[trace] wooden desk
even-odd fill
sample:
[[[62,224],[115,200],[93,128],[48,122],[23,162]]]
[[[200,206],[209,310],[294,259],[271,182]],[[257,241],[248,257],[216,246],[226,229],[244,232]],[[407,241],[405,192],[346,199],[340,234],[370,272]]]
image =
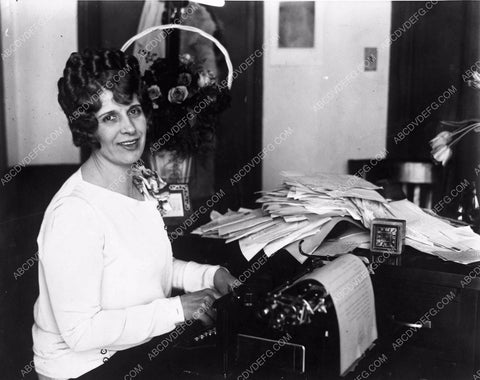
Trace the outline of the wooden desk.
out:
[[[407,247],[406,251],[396,260],[379,264],[372,278],[376,300],[377,321],[379,332],[379,339],[376,346],[359,364],[355,371],[346,376],[345,380],[376,379],[403,380],[415,379],[450,380],[473,379],[480,367],[480,264],[464,265],[443,261],[433,256],[415,251]],[[226,245],[221,241],[187,236],[177,247],[179,256],[185,259],[196,259],[184,251],[187,246],[196,247],[196,254],[202,253],[202,245],[208,249],[205,259],[200,261],[226,265],[237,276],[250,265],[242,256],[237,245]],[[273,287],[284,278],[294,274],[303,268],[289,254],[284,251],[273,256],[260,272],[256,281]],[[377,368],[373,365],[383,354],[388,359]],[[370,252],[358,251],[359,254],[369,256]],[[324,377],[334,379],[338,377]]]
[[[396,265],[381,265],[372,278],[374,285],[377,308],[377,321],[382,342],[392,359],[389,371],[395,379],[421,378],[430,379],[472,379],[474,374],[480,367],[480,310],[479,306],[480,286],[480,264],[467,266],[444,261],[432,256],[409,249],[401,256],[401,262]]]

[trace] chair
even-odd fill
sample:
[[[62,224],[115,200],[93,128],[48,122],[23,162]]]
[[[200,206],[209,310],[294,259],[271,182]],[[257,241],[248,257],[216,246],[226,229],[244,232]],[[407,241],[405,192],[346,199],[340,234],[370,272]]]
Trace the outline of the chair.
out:
[[[382,194],[387,198],[395,200],[407,198],[420,207],[427,208],[431,208],[433,195],[434,181],[434,167],[432,163],[426,162],[402,161],[391,159],[387,159],[376,162],[374,160],[365,159],[348,160],[348,173],[359,175],[363,178],[384,188]],[[373,161],[376,165],[371,165]]]
[[[396,162],[392,162],[392,181],[401,185],[402,190],[408,199],[420,207],[430,209],[432,206],[432,200],[434,180],[433,169],[433,164],[428,162],[404,162],[398,161]]]

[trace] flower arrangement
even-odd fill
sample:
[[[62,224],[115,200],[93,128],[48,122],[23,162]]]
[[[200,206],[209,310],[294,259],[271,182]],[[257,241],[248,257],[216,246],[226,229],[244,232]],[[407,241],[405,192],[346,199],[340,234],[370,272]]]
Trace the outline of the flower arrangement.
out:
[[[432,149],[431,153],[435,162],[441,163],[444,167],[453,154],[452,147],[471,131],[480,132],[480,123],[477,119],[467,120],[458,122],[448,121],[441,121],[441,124],[450,127],[458,128],[452,132],[444,131],[440,132],[435,138],[430,141],[430,144]]]
[[[178,62],[165,58],[156,58],[154,54],[150,54],[145,58],[148,66],[142,78],[151,113],[148,143],[152,153],[161,149],[173,151],[180,157],[184,157],[208,150],[212,148],[215,136],[215,130],[218,120],[218,115],[230,105],[230,94],[228,88],[217,83],[215,75],[211,72],[203,69],[189,54],[180,55]]]
[[[453,153],[452,149],[454,145],[460,141],[461,139],[472,131],[480,132],[480,120],[476,119],[471,119],[457,122],[453,121],[440,121],[442,125],[455,129],[452,132],[446,131],[441,132],[430,141],[432,159],[437,163],[441,163],[444,167],[450,159]],[[480,89],[480,73],[474,71],[472,75],[472,79],[468,80],[467,85],[476,89]]]

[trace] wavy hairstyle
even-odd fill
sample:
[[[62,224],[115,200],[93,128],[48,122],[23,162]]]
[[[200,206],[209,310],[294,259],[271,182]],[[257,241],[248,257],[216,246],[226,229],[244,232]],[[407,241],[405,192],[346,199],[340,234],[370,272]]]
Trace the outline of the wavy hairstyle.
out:
[[[72,132],[74,146],[83,147],[87,146],[93,149],[100,149],[100,144],[94,135],[98,127],[98,121],[95,115],[101,108],[100,94],[106,90],[112,91],[114,100],[119,104],[128,105],[132,100],[135,93],[143,106],[141,80],[138,59],[119,50],[94,50],[86,49],[83,53],[73,52],[67,61],[62,76],[58,81],[58,101],[68,120],[69,126]]]

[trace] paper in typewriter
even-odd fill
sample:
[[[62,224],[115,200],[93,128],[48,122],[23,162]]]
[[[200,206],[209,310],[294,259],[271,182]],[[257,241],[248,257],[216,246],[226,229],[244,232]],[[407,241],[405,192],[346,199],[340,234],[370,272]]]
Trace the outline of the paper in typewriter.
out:
[[[369,273],[363,262],[357,257],[351,254],[347,254],[306,275],[301,280],[311,278],[321,283],[330,295],[336,310],[338,321],[340,344],[340,374],[342,375],[361,357],[377,338],[377,332],[374,297],[373,289]]]

